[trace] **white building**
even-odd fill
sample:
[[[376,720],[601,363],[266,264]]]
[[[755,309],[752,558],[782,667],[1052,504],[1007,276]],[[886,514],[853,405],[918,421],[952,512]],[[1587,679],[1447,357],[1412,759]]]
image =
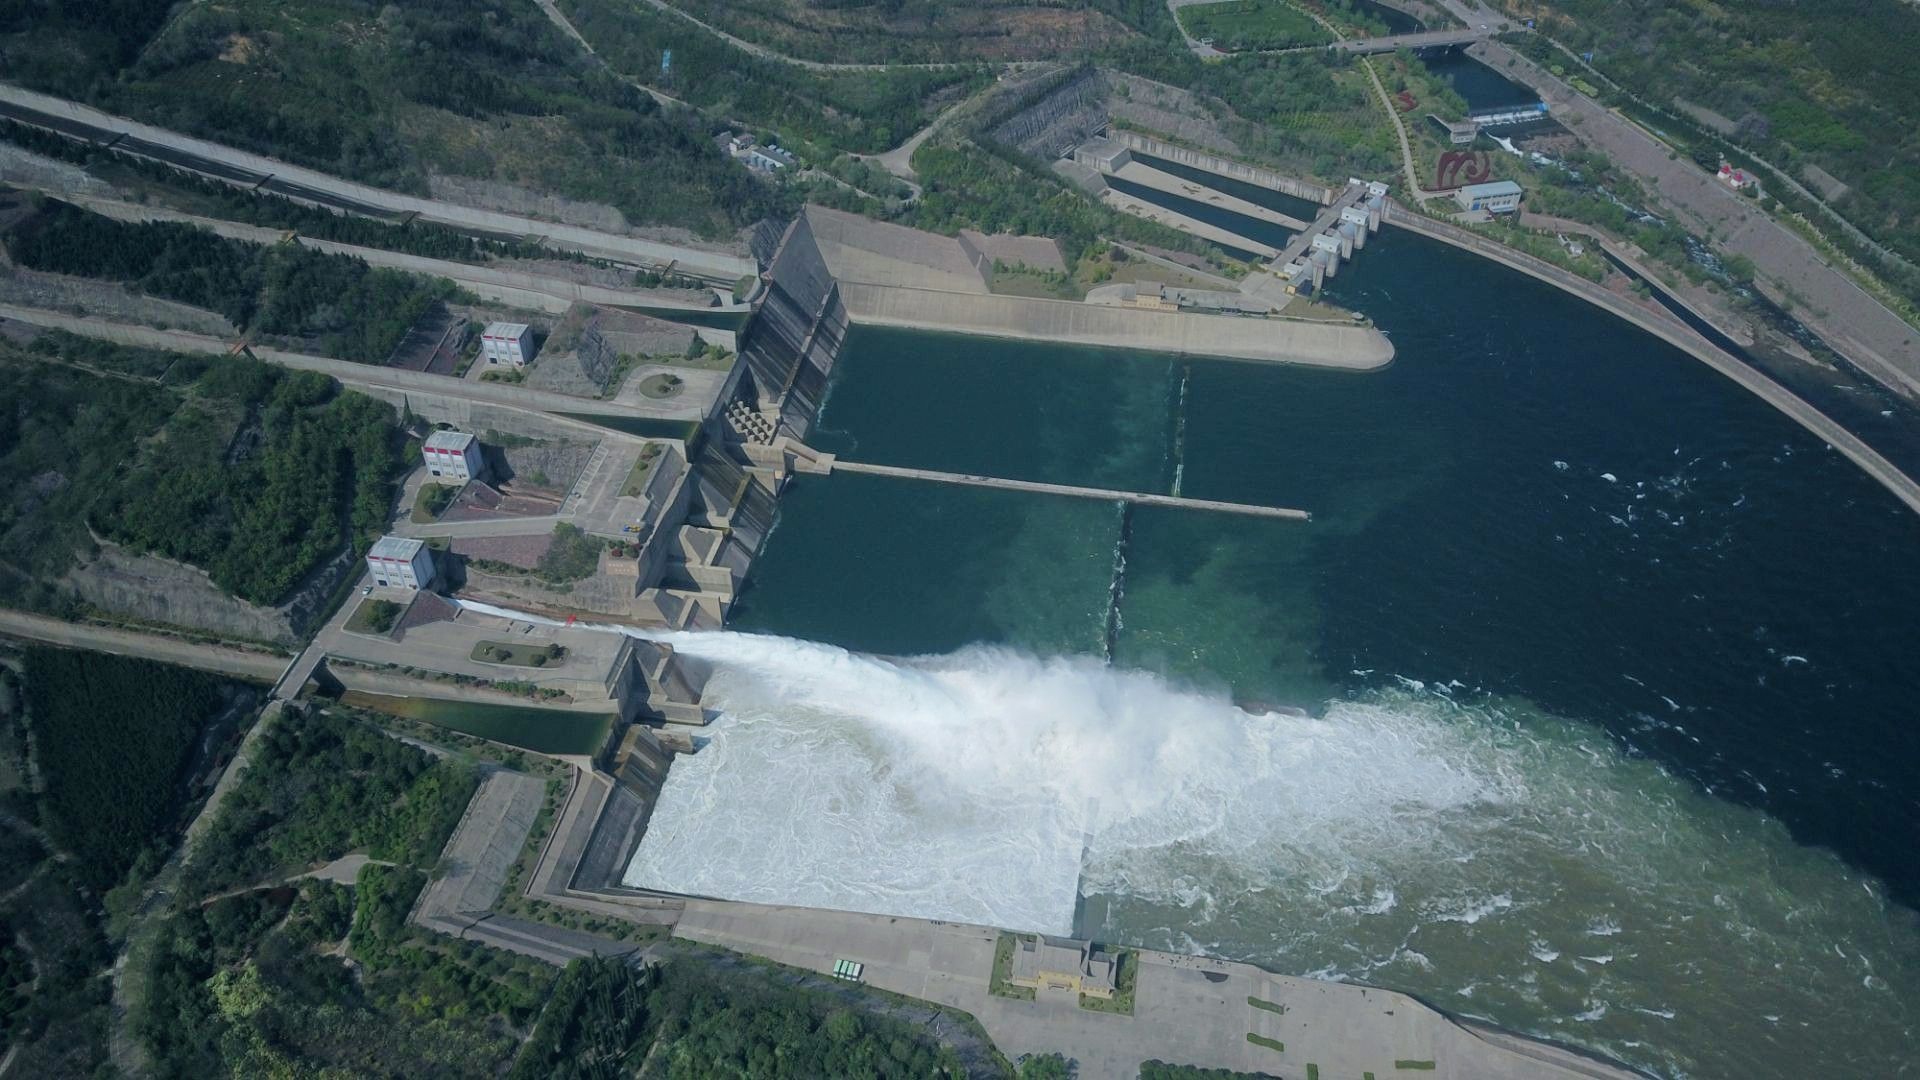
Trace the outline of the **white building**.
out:
[[[1454,192],[1457,202],[1464,211],[1483,211],[1494,214],[1515,212],[1518,208],[1523,194],[1522,186],[1510,180],[1504,180],[1463,186]]]
[[[482,338],[482,355],[489,364],[509,364],[520,368],[533,359],[533,345],[531,331],[527,324],[495,322],[485,328]]]
[[[367,555],[367,563],[376,584],[382,587],[418,589],[430,586],[435,576],[431,553],[421,540],[394,536],[385,536],[375,543]]]
[[[423,446],[423,454],[430,476],[461,481],[478,478],[484,470],[484,461],[477,438],[473,434],[440,429],[429,436]]]

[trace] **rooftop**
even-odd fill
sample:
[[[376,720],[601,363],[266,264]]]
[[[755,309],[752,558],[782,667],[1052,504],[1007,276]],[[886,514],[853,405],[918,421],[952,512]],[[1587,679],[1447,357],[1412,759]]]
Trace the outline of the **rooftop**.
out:
[[[528,329],[528,325],[523,323],[492,322],[487,325],[484,332],[484,337],[494,337],[517,338],[523,335]]]
[[[460,452],[475,441],[475,436],[470,433],[448,430],[439,430],[430,435],[425,441],[424,446],[431,449],[439,449]]]
[[[401,561],[410,561],[423,546],[422,540],[389,535],[383,537],[374,544],[369,552],[369,557]]]
[[[1510,194],[1523,194],[1522,186],[1512,180],[1500,180],[1465,186],[1459,190],[1463,193],[1472,196],[1488,196]]]

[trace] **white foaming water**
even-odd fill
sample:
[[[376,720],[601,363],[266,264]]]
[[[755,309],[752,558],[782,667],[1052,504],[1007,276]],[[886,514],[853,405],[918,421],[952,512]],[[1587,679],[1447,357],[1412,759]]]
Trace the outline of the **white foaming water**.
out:
[[[717,633],[664,635],[677,650],[715,665],[705,700],[720,711],[704,750],[677,761],[626,880],[636,885],[759,901],[835,907],[1069,933],[1083,903],[1081,934],[1261,962],[1287,972],[1358,978],[1461,1000],[1498,1022],[1614,1052],[1667,1075],[1794,1075],[1802,1068],[1865,1076],[1901,1063],[1920,1029],[1908,1003],[1920,1000],[1920,938],[1910,918],[1832,856],[1796,844],[1765,815],[1711,798],[1573,724],[1511,704],[1465,704],[1413,690],[1330,704],[1323,719],[1249,714],[1224,699],[1083,659],[1048,659],[982,646],[939,657],[894,661],[782,638]]]
[[[1466,808],[1525,796],[1518,775],[1474,767],[1464,729],[1398,723],[1386,712],[1354,710],[1326,719],[1249,715],[1224,699],[1179,690],[1152,676],[1114,671],[1089,658],[1042,659],[1000,648],[973,648],[945,657],[893,662],[792,640],[729,633],[671,636],[675,649],[717,664],[705,698],[722,713],[707,747],[676,765],[626,880],[644,887],[973,921],[1062,933],[1071,929],[1083,856],[1115,887],[1129,868],[1173,869],[1187,852],[1258,859],[1278,846],[1315,850],[1329,872],[1341,866],[1340,847],[1430,846],[1441,823]],[[1170,899],[1196,897],[1215,883],[1184,879],[1177,870],[1153,884]],[[1368,890],[1360,906],[1381,911],[1393,904],[1392,890]]]

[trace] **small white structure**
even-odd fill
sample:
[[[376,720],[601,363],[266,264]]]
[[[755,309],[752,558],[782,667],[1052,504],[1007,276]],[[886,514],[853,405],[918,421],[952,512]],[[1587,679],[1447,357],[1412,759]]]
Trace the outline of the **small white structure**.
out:
[[[430,475],[453,480],[465,481],[479,477],[484,472],[484,461],[478,441],[473,434],[442,429],[431,434],[423,445],[423,456]]]
[[[729,151],[735,155],[743,154],[755,145],[757,141],[754,135],[744,133],[731,136],[728,140]]]
[[[393,536],[385,536],[375,543],[367,555],[367,563],[377,586],[418,589],[430,586],[435,576],[431,553],[422,540]]]
[[[1455,199],[1462,209],[1468,211],[1482,211],[1494,214],[1515,212],[1518,208],[1523,194],[1522,186],[1510,180],[1503,180],[1464,186],[1455,191]]]
[[[509,364],[521,368],[533,358],[533,347],[531,331],[527,324],[495,322],[485,328],[482,338],[482,355],[489,364]]]

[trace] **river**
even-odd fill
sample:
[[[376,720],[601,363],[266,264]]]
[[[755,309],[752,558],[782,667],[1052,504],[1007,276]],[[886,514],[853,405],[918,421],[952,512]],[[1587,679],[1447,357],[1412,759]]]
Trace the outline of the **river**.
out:
[[[710,745],[676,765],[629,879],[684,891],[996,923],[1225,955],[1292,973],[1367,980],[1673,1076],[1891,1075],[1908,1067],[1920,994],[1919,872],[1910,855],[1920,828],[1920,672],[1909,658],[1920,594],[1920,519],[1790,420],[1688,356],[1544,284],[1421,237],[1385,231],[1333,281],[1329,300],[1370,314],[1399,349],[1390,369],[1365,375],[855,329],[820,423],[822,445],[851,459],[1304,507],[1311,524],[1143,509],[849,475],[802,479],[789,494],[734,624],[744,631],[677,642],[716,663]]]

